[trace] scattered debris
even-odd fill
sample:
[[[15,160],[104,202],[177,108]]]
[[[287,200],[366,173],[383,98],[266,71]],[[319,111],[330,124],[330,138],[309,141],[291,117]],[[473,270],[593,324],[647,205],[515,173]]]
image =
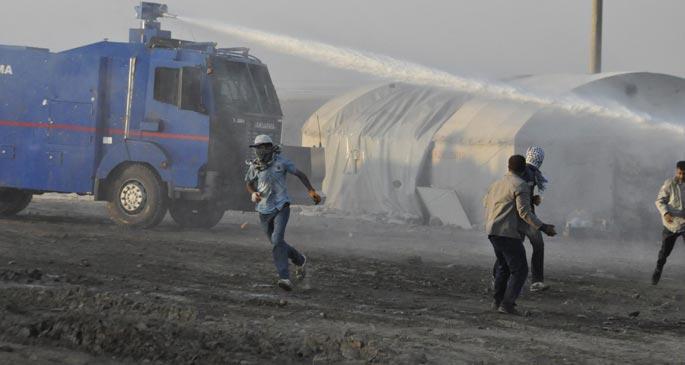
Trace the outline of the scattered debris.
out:
[[[48,245],[47,241],[23,246],[21,255],[12,258],[23,265],[0,268],[0,332],[5,342],[0,342],[0,358],[12,356],[43,348],[137,363],[235,363],[395,364],[499,362],[504,355],[513,363],[574,363],[599,358],[614,362],[613,354],[625,354],[624,363],[646,363],[651,357],[659,362],[685,354],[675,337],[685,333],[682,296],[667,286],[654,288],[646,281],[627,281],[622,272],[607,264],[607,272],[616,273],[618,281],[590,278],[596,266],[559,266],[554,274],[562,285],[542,296],[522,295],[521,306],[530,317],[509,320],[507,325],[489,309],[492,293],[487,291],[491,271],[490,250],[486,261],[473,258],[467,250],[441,260],[412,247],[371,257],[355,249],[354,256],[336,251],[352,231],[359,245],[366,245],[384,234],[406,240],[421,240],[426,231],[411,234],[406,227],[387,229],[370,224],[338,227],[330,221],[326,232],[299,225],[293,232],[292,241],[307,251],[317,244],[316,291],[307,292],[299,283],[294,291],[284,296],[272,283],[275,275],[268,244],[260,234],[256,245],[245,231],[220,240],[199,230],[178,235],[161,229],[138,235],[102,224],[77,225],[70,237],[75,244],[83,234],[94,236],[96,230],[111,230],[106,240],[94,240],[86,245]],[[54,224],[9,222],[38,230],[44,235]],[[0,249],[21,247],[13,240],[0,238]],[[235,229],[245,219],[243,215],[232,217]],[[654,343],[669,336],[676,339],[653,347]],[[569,333],[575,334],[570,347],[565,341]],[[148,259],[140,259],[139,252],[150,252]],[[31,231],[21,237],[31,241]],[[97,259],[93,264],[80,257]],[[607,343],[613,352],[607,355]],[[92,265],[98,270],[82,268]]]
[[[34,269],[30,271],[27,274],[30,279],[35,280],[41,280],[43,274],[40,269]]]
[[[30,270],[27,269],[23,270],[7,270],[0,272],[0,280],[18,282],[30,283],[41,280],[43,276],[42,270],[38,269],[34,269]]]
[[[417,265],[415,266],[421,265],[423,264],[423,260],[421,256],[415,255],[408,257],[406,260],[407,263],[411,265]]]
[[[6,305],[5,306],[5,310],[6,310],[11,313],[20,315],[24,315],[28,313],[27,311],[19,307],[15,304],[14,303],[10,303]]]

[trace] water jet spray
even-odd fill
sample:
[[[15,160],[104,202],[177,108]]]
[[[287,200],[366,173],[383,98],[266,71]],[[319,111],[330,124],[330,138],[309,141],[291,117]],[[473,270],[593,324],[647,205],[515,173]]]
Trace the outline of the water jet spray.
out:
[[[656,120],[648,114],[630,109],[622,105],[605,105],[577,96],[569,96],[558,98],[542,95],[508,84],[464,77],[422,65],[371,52],[336,46],[316,41],[308,40],[220,22],[175,15],[175,19],[200,27],[226,34],[252,42],[282,53],[293,55],[339,69],[349,70],[387,79],[422,85],[441,87],[467,93],[481,97],[527,103],[559,110],[572,114],[586,114],[630,123],[642,127],[658,128],[667,132],[685,135],[685,128],[677,124],[665,121]]]

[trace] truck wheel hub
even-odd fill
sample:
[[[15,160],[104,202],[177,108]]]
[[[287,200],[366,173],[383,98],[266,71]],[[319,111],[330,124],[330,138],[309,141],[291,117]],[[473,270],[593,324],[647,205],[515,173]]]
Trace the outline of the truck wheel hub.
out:
[[[121,188],[120,199],[121,205],[126,212],[130,214],[138,213],[144,206],[146,199],[146,192],[144,188],[140,182],[136,181],[130,181],[125,183],[122,189]]]

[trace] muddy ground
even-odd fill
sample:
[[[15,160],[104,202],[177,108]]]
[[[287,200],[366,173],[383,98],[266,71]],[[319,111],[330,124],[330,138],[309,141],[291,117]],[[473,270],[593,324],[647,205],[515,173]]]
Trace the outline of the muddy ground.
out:
[[[39,198],[16,219],[0,221],[0,364],[126,364],[130,363],[189,364],[273,364],[306,363],[323,364],[594,363],[685,363],[685,246],[678,243],[659,287],[649,285],[650,272],[658,248],[656,231],[654,242],[582,241],[558,238],[547,241],[547,276],[551,289],[542,293],[525,292],[519,303],[526,317],[503,316],[490,310],[489,273],[493,262],[491,248],[481,233],[447,228],[386,224],[331,217],[312,217],[308,208],[294,215],[286,239],[309,255],[311,266],[308,279],[287,295],[276,287],[269,247],[252,213],[231,213],[213,230],[180,231],[169,219],[152,231],[134,231],[110,223],[101,204],[88,201]]]

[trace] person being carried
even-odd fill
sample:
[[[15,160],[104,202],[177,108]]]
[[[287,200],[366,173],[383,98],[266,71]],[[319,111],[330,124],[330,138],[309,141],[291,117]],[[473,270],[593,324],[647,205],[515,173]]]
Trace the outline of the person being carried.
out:
[[[532,211],[530,189],[528,185],[522,178],[526,168],[526,159],[520,155],[514,155],[509,158],[508,163],[509,172],[490,186],[484,200],[486,217],[485,230],[492,245],[496,256],[496,263],[493,308],[502,313],[519,315],[515,303],[527,278],[528,272],[527,260],[523,241],[528,225],[532,226],[535,230],[539,230],[550,236],[557,235],[553,226],[542,222]]]
[[[666,180],[659,191],[656,201],[656,206],[661,216],[663,225],[661,249],[658,254],[657,264],[652,276],[652,284],[657,285],[660,279],[668,257],[671,253],[678,237],[685,235],[685,207],[682,199],[683,199],[685,188],[685,161],[677,162],[674,177]]]
[[[255,149],[256,159],[249,162],[249,168],[245,178],[247,191],[251,194],[251,199],[256,205],[256,210],[259,214],[260,222],[272,245],[273,260],[279,277],[278,286],[287,291],[293,290],[293,285],[290,279],[289,260],[297,266],[296,275],[300,278],[304,278],[306,274],[307,257],[285,242],[285,232],[290,213],[290,198],[287,191],[286,178],[287,173],[297,176],[306,188],[315,204],[319,204],[322,200],[305,174],[296,168],[292,162],[280,154],[280,150],[268,135],[258,135],[250,147]]]
[[[547,180],[542,174],[540,169],[545,157],[544,150],[540,147],[536,146],[532,146],[528,148],[526,155],[526,171],[523,178],[529,185],[531,194],[531,210],[535,214],[535,206],[541,205],[542,199],[540,195],[534,195],[534,191],[536,187],[541,194],[546,188]],[[531,265],[530,265],[532,281],[530,288],[531,291],[543,291],[550,287],[544,283],[544,241],[541,232],[529,225],[525,233],[532,247]]]

